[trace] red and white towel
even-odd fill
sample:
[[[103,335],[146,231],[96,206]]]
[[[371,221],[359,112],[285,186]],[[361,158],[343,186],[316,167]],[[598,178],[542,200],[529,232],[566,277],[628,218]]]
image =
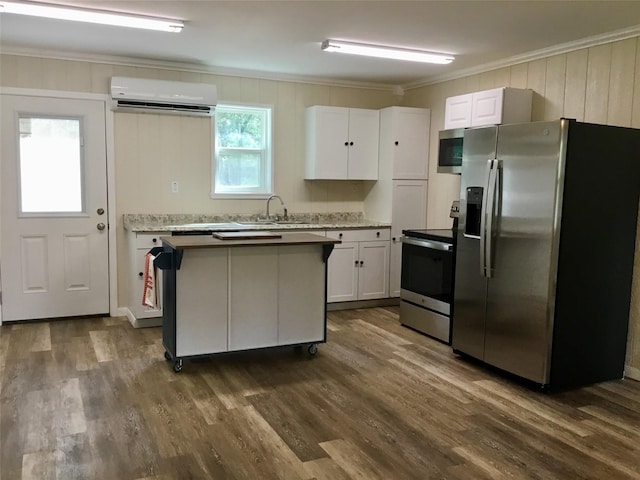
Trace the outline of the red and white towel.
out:
[[[158,295],[156,285],[156,274],[155,267],[153,263],[155,256],[150,253],[147,253],[145,259],[144,277],[143,278],[144,282],[142,304],[147,307],[156,308],[158,307]]]

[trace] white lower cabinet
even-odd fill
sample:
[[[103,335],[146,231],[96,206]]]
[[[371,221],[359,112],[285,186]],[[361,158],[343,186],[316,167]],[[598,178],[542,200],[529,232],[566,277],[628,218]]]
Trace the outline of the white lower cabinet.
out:
[[[180,269],[176,271],[176,356],[178,357],[325,341],[325,265],[318,245],[302,245],[241,248],[199,248],[185,249]]]
[[[229,271],[229,351],[266,347],[278,344],[278,247],[230,248]]]
[[[183,256],[180,270],[176,270],[176,308],[179,313],[176,320],[176,355],[181,356],[198,355],[228,351],[228,314],[229,308],[228,295],[229,289],[227,272],[228,268],[228,251],[224,249],[216,250],[190,249]]]
[[[385,298],[389,297],[389,280],[390,234],[389,229],[367,229],[358,230],[327,231],[327,237],[341,240],[343,242],[335,246],[328,263],[327,303]]]
[[[142,304],[144,281],[144,272],[146,255],[152,248],[161,246],[160,237],[166,235],[171,235],[167,232],[163,232],[145,233],[135,232],[130,235],[129,266],[130,264],[129,275],[130,287],[129,309],[135,320],[140,319],[161,318],[163,314],[162,307],[162,274],[160,270],[156,270],[156,285],[158,289],[158,302],[156,308],[144,306]]]
[[[390,297],[399,297],[401,286],[402,245],[401,240],[403,230],[410,229],[425,229],[427,212],[427,181],[417,180],[393,180],[392,205],[391,249],[390,262]]]

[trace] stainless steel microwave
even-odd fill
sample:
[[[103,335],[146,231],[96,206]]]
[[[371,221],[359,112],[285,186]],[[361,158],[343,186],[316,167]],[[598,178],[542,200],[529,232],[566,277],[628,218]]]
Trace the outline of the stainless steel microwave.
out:
[[[461,173],[463,145],[464,134],[465,128],[457,129],[443,130],[439,132],[438,168],[437,169],[438,173]]]

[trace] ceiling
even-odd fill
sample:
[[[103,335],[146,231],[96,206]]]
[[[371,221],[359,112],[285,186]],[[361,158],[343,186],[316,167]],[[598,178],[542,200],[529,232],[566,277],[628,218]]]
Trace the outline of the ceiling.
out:
[[[47,2],[179,19],[185,22],[185,30],[177,34],[119,28],[6,14],[0,15],[0,44],[4,53],[20,53],[81,58],[107,57],[133,63],[174,66],[205,71],[271,78],[284,78],[404,87],[456,76],[496,64],[505,59],[525,58],[529,54],[569,43],[576,45],[591,38],[606,35],[617,38],[640,33],[640,1],[526,1],[469,1],[459,0],[437,1],[344,1],[320,0],[252,1],[180,0],[176,1],[116,0],[55,1]],[[452,54],[457,58],[451,65],[432,65],[321,52],[320,43],[327,38],[413,48]]]

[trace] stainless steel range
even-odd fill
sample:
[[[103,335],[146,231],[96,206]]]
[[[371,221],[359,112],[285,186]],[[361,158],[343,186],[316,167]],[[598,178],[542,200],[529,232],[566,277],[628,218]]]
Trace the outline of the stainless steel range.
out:
[[[451,308],[453,297],[454,275],[454,251],[452,230],[403,230],[402,251],[400,322],[405,325],[449,344],[451,328]]]
[[[402,249],[400,320],[402,324],[449,344],[451,343],[451,326],[455,265],[455,231],[457,224],[458,202],[453,203],[450,216],[454,219],[454,229],[403,230]]]

